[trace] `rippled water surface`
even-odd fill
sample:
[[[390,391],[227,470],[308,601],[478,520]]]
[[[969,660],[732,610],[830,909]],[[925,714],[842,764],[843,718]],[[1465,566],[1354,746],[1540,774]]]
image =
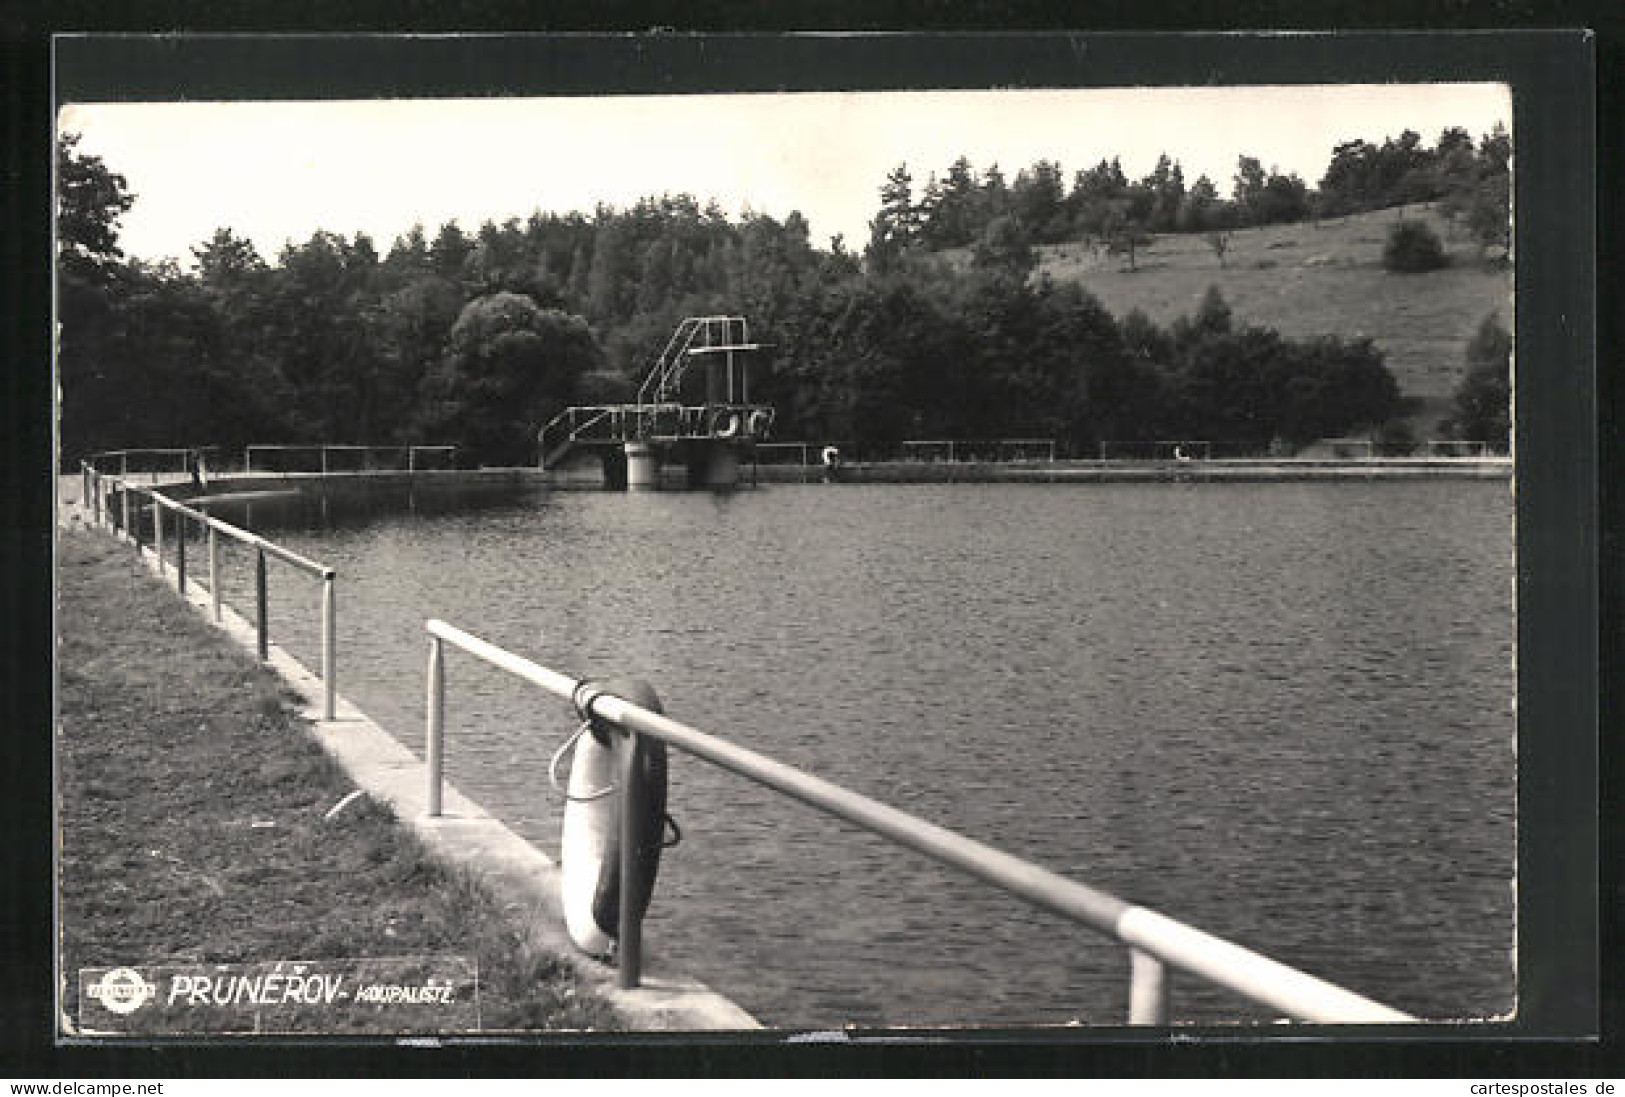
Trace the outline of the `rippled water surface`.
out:
[[[424,721],[425,618],[435,615],[568,674],[646,676],[676,717],[1410,1011],[1441,1018],[1492,1016],[1513,1008],[1513,506],[1504,482],[1237,485],[777,485],[730,495],[530,492],[469,507],[414,499],[414,507],[253,514],[255,524],[340,571],[341,691],[419,751]],[[775,1025],[1119,1022],[1126,1008],[1128,956],[1102,938],[687,757],[673,757],[671,801],[686,840],[667,854],[647,928],[648,945]],[[448,657],[448,774],[457,784],[555,856],[561,805],[545,779],[549,754],[574,728],[568,706],[453,651]],[[307,579],[272,567],[272,635],[314,666],[316,592]],[[1196,1021],[1268,1019],[1269,1011],[1176,976],[1175,1014]],[[230,559],[225,583],[246,604],[247,561]]]

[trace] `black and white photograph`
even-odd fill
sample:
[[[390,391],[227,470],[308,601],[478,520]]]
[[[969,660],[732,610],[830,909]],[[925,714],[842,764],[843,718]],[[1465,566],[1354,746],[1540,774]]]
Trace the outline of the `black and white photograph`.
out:
[[[1489,1027],[1519,1019],[1519,489],[1524,463],[1512,397],[1520,360],[1516,89],[1505,81],[1419,81],[319,98],[60,99],[56,122],[56,1030],[59,1037],[740,1033],[1215,1030],[1247,1034]]]

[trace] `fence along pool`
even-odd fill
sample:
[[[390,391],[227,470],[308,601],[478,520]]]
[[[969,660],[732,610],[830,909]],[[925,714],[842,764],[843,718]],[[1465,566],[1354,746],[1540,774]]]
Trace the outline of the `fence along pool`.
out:
[[[187,529],[184,523],[193,522],[206,532],[208,579],[212,617],[218,625],[222,618],[218,541],[222,534],[255,552],[255,619],[257,655],[263,660],[269,657],[269,600],[266,573],[268,558],[280,561],[321,582],[320,610],[321,650],[321,679],[323,683],[323,719],[334,720],[336,709],[336,570],[283,546],[171,499],[156,489],[132,484],[125,477],[103,474],[87,463],[82,468],[83,502],[92,523],[99,526],[115,524],[106,507],[109,493],[116,492],[121,502],[117,532],[140,549],[144,547],[132,500],[145,496],[153,517],[154,551],[160,576],[166,575],[167,564],[163,543],[166,511],[175,514],[176,546],[176,590],[185,598],[187,575],[186,555]]]
[[[564,699],[579,700],[582,717],[604,721],[622,734],[617,746],[621,787],[636,789],[637,783],[623,779],[640,768],[641,737],[647,736],[948,865],[1129,947],[1131,962],[1129,1024],[1162,1025],[1169,1021],[1169,984],[1165,967],[1171,966],[1304,1021],[1344,1024],[1414,1023],[1414,1017],[1098,889],[1068,879],[1042,867],[682,723],[526,659],[437,619],[429,619],[426,764],[430,812],[438,812],[444,753],[444,645],[448,643],[497,668]],[[620,985],[636,987],[640,980],[641,928],[635,902],[619,904]],[[637,842],[621,841],[621,895],[631,894]],[[641,807],[624,794],[619,805],[622,833],[632,833]]]

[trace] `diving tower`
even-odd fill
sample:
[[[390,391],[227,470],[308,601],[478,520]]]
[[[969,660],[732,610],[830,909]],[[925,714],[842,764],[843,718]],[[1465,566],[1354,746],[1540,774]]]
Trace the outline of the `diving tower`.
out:
[[[680,462],[687,466],[690,487],[732,487],[738,483],[742,453],[769,434],[776,414],[772,405],[749,399],[750,364],[764,345],[751,340],[747,320],[740,316],[689,316],[678,326],[642,383],[634,403],[571,406],[552,419],[538,433],[542,469],[557,470],[581,450],[598,450],[611,483],[616,478],[609,471],[622,456],[628,488],[657,487],[662,463]]]

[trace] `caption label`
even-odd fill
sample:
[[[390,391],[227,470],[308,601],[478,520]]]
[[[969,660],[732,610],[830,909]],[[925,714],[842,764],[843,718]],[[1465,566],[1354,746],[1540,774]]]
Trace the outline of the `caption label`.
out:
[[[475,962],[469,957],[414,957],[402,958],[89,968],[80,970],[79,1014],[81,1029],[88,1034],[231,1033],[417,1033],[470,1032],[479,1030],[478,980]]]

